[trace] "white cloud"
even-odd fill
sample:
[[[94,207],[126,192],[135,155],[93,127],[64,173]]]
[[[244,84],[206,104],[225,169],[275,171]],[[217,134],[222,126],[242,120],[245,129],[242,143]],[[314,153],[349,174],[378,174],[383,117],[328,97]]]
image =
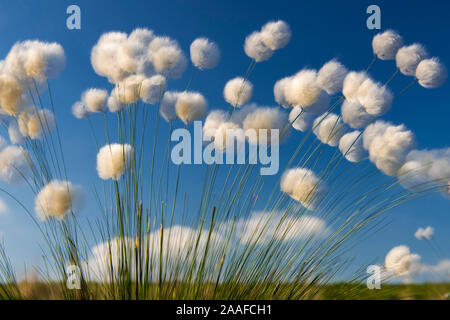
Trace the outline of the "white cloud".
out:
[[[434,228],[430,227],[432,226],[428,226],[425,228],[418,228],[414,235],[418,240],[422,240],[425,239],[430,240],[434,235]]]
[[[241,243],[252,243],[265,244],[273,240],[293,241],[304,240],[316,236],[325,236],[329,232],[325,221],[319,218],[308,215],[304,215],[296,217],[285,215],[281,212],[254,212],[249,217],[240,219],[237,223],[236,232],[238,238]]]
[[[175,265],[181,268],[188,268],[190,264],[184,264],[180,261],[191,261],[192,257],[199,261],[203,258],[203,254],[207,244],[213,248],[220,248],[224,246],[225,240],[221,235],[214,231],[210,233],[207,229],[200,230],[178,225],[163,229],[163,242],[160,246],[161,237],[160,230],[155,230],[149,234],[149,252],[151,259],[156,260],[160,255],[169,261],[163,268],[170,268]],[[132,274],[132,278],[135,278],[135,240],[129,237],[123,238],[118,237],[98,244],[92,248],[92,256],[83,264],[83,268],[88,271],[92,280],[110,281],[111,277],[111,261],[114,272],[114,277],[117,277],[118,264],[127,262]],[[153,268],[153,276],[157,277],[159,272],[157,268]],[[145,243],[142,247],[142,257],[145,257]],[[125,260],[121,260],[122,254],[126,255]],[[177,270],[181,276],[183,270]],[[192,249],[197,245],[197,250]]]

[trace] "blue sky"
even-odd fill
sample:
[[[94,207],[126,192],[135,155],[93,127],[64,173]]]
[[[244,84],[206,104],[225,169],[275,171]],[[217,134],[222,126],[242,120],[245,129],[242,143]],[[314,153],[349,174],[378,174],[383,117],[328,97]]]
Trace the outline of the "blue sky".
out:
[[[450,3],[442,1],[400,1],[224,1],[82,1],[16,0],[0,2],[0,55],[2,60],[16,41],[31,39],[59,42],[64,48],[67,56],[67,66],[58,79],[51,82],[58,118],[65,143],[65,153],[74,182],[88,186],[95,182],[95,147],[91,140],[87,122],[76,120],[71,114],[70,107],[88,87],[111,88],[106,80],[95,74],[90,64],[90,50],[102,33],[110,31],[130,32],[137,27],[145,27],[154,30],[157,35],[167,35],[177,40],[187,54],[190,43],[197,37],[204,36],[217,42],[222,52],[221,62],[216,69],[196,75],[192,88],[202,92],[208,100],[211,109],[227,107],[221,93],[225,82],[236,76],[243,75],[250,61],[243,51],[243,43],[246,35],[259,28],[269,20],[282,19],[290,24],[293,35],[289,45],[275,54],[269,61],[258,64],[250,79],[255,88],[252,101],[262,105],[274,105],[273,86],[276,80],[296,72],[304,67],[320,68],[323,63],[336,57],[350,69],[358,70],[365,69],[372,57],[371,40],[376,31],[366,29],[366,7],[371,4],[380,5],[382,30],[391,28],[399,32],[407,43],[418,42],[424,44],[433,56],[438,56],[448,66],[450,61],[450,45],[448,41]],[[357,248],[353,253],[358,257],[355,264],[382,260],[389,249],[396,245],[407,244],[428,263],[435,263],[438,259],[426,244],[415,239],[413,235],[417,227],[434,226],[436,233],[436,240],[450,259],[450,214],[450,201],[437,194],[410,202],[389,212],[390,225]],[[416,133],[419,149],[449,147],[448,120],[450,116],[449,100],[450,84],[448,80],[440,89],[427,90],[416,85],[397,101],[384,118],[398,124],[403,123]],[[0,217],[0,228],[13,261],[17,265],[38,263],[40,256],[39,246],[40,234],[27,216],[5,195],[4,200],[10,208],[9,213]],[[66,25],[66,7],[72,3],[81,6],[82,30],[67,30]],[[393,61],[382,62],[378,60],[370,72],[378,81],[385,82],[396,68]],[[28,207],[33,208],[33,199],[25,186],[12,187],[0,184],[20,197]],[[396,93],[412,79],[398,75],[389,87]],[[190,66],[183,78],[169,82],[170,89],[183,89],[192,70]],[[94,199],[88,196],[88,203],[80,217],[92,217],[96,209]],[[186,170],[186,188],[195,187],[196,170]],[[288,143],[281,151],[282,155],[291,154],[295,147]],[[299,141],[300,133],[294,133],[295,138]]]

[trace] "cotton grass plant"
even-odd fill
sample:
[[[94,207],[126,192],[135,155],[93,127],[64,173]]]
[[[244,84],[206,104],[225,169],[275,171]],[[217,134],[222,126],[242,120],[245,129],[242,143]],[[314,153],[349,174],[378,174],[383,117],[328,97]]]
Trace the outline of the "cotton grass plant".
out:
[[[91,52],[91,62],[95,72],[109,81],[110,87],[86,89],[72,108],[74,117],[88,122],[92,136],[91,146],[97,149],[96,169],[102,185],[93,192],[99,209],[98,217],[90,219],[89,229],[81,226],[76,215],[83,203],[83,190],[70,180],[62,150],[62,143],[48,78],[55,78],[65,62],[64,53],[60,45],[37,42],[17,43],[1,64],[0,101],[3,112],[8,115],[3,122],[13,144],[0,151],[0,172],[3,180],[25,182],[35,196],[35,214],[22,205],[41,231],[46,244],[44,267],[39,268],[41,276],[58,289],[63,299],[303,299],[317,297],[327,284],[340,278],[351,262],[350,251],[357,243],[383,227],[383,214],[406,201],[440,190],[448,193],[448,158],[442,151],[432,151],[443,159],[436,174],[421,172],[419,182],[405,189],[398,186],[415,176],[404,166],[414,159],[414,135],[402,126],[396,126],[376,119],[388,111],[396,97],[385,84],[376,82],[368,74],[374,60],[364,72],[350,71],[334,58],[319,70],[304,69],[277,82],[274,88],[275,101],[281,107],[266,107],[250,104],[253,88],[250,79],[254,68],[287,45],[292,31],[284,21],[268,23],[245,39],[244,51],[251,59],[247,72],[225,83],[223,94],[229,110],[208,110],[207,98],[195,90],[195,71],[186,82],[185,91],[173,91],[169,79],[181,78],[189,62],[176,40],[155,35],[151,30],[140,28],[131,33],[111,32],[101,36]],[[293,130],[305,132],[274,186],[266,186],[256,164],[204,165],[202,182],[196,190],[183,190],[185,165],[171,163],[172,133],[177,127],[191,128],[191,122],[206,118],[203,129],[212,139],[216,154],[226,153],[222,143],[229,133],[249,129],[278,130],[281,144],[288,143]],[[373,41],[374,55],[382,60],[394,59],[398,50],[397,66],[404,75],[415,75],[423,87],[440,85],[445,77],[442,65],[409,47],[403,49],[398,34],[389,32],[376,36]],[[207,38],[198,38],[190,45],[190,55],[194,70],[206,72],[220,62],[219,46]],[[1,250],[1,298],[20,298],[13,270]],[[66,285],[68,265],[78,266],[80,271],[80,290],[70,290]],[[257,135],[242,143],[260,146],[268,137]],[[355,293],[345,288],[339,296],[349,298]],[[163,121],[167,122],[166,136],[161,135]],[[279,142],[269,140],[269,150]],[[359,273],[349,281],[362,280]],[[87,233],[91,234],[94,241],[88,241]]]

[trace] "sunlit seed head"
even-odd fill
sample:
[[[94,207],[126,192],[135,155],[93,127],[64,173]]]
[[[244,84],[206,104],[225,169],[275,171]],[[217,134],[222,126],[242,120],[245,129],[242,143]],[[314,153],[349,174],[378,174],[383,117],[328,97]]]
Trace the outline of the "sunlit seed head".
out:
[[[243,126],[244,131],[251,130],[256,134],[253,136],[251,135],[247,137],[250,143],[254,144],[259,143],[266,142],[272,145],[279,143],[279,141],[272,141],[271,137],[272,135],[272,130],[278,131],[279,140],[283,140],[289,134],[288,117],[287,113],[279,108],[260,107],[248,113],[243,121],[242,128]],[[266,129],[265,133],[262,129]]]
[[[144,79],[142,82],[140,90],[140,97],[144,103],[153,104],[158,102],[163,96],[166,89],[167,83],[166,78],[161,75],[155,75],[150,78]]]
[[[13,76],[9,74],[2,74],[0,77],[0,104],[1,108],[6,114],[11,115],[16,115],[22,111],[25,106],[26,100],[24,96],[23,89],[20,84],[18,80]]]
[[[91,112],[89,111],[84,103],[80,101],[78,101],[72,105],[72,114],[73,114],[75,118],[80,119],[88,118],[91,114]]]
[[[285,88],[285,93],[286,101],[291,105],[298,105],[304,108],[306,108],[316,102],[320,95],[323,90],[317,85],[317,73],[315,70],[306,69],[302,70],[292,77],[292,79]]]
[[[342,91],[343,82],[348,72],[347,68],[335,59],[333,59],[322,66],[317,75],[317,81],[318,85],[330,95],[335,94]]]
[[[337,115],[333,113],[326,113],[316,118],[313,124],[313,131],[316,136],[322,143],[327,144],[331,146],[337,146],[341,137],[346,133],[347,129],[343,124],[341,118]]]
[[[220,52],[218,46],[213,42],[206,38],[197,38],[191,43],[190,50],[190,54],[192,63],[198,68],[202,70],[205,69],[211,69],[215,68],[218,64],[220,59]]]
[[[106,100],[108,96],[107,90],[91,88],[83,92],[82,97],[82,102],[86,107],[89,112],[104,112],[106,107]]]
[[[35,210],[39,220],[44,221],[50,218],[64,219],[68,213],[75,213],[80,211],[83,205],[84,197],[81,187],[72,185],[72,182],[65,181],[53,180],[41,189],[41,190],[35,199]]]
[[[177,116],[175,107],[179,96],[181,92],[171,91],[166,91],[164,94],[160,104],[160,115],[168,122],[176,120]]]
[[[326,190],[325,184],[310,170],[305,168],[294,168],[286,171],[283,175],[280,183],[281,191],[285,193],[295,200],[301,203],[306,209],[314,209],[325,194]]]
[[[260,62],[268,60],[273,54],[273,50],[266,45],[263,40],[263,33],[259,32],[254,32],[246,37],[244,45],[244,50],[247,56],[255,60],[255,62]]]
[[[54,115],[51,111],[46,109],[42,109],[32,115],[29,120],[27,125],[28,127],[28,132],[29,136],[33,139],[42,138],[44,134],[49,134],[55,128],[56,124],[56,120]]]
[[[244,79],[245,78],[237,77],[230,80],[225,85],[223,94],[225,99],[230,105],[234,106],[239,107],[246,103],[251,99],[253,91],[253,85],[249,81]]]
[[[358,99],[358,92],[361,85],[368,77],[366,73],[367,72],[356,72],[352,71],[348,73],[344,79],[342,92],[346,99],[350,101],[357,101]]]
[[[124,172],[130,169],[133,159],[134,150],[130,145],[126,144],[118,144],[116,143],[103,146],[99,151],[97,155],[97,170],[99,177],[105,180],[111,179],[116,180],[120,179]]]
[[[380,116],[384,114],[391,108],[393,101],[394,97],[390,89],[383,85],[375,82],[368,77],[360,86],[357,93],[357,98],[360,104],[364,107],[365,111],[371,115],[376,116]]]
[[[176,41],[171,39],[167,37],[155,37],[150,43],[148,47],[148,56],[150,60],[153,64],[156,72],[161,74],[168,78],[177,78],[181,77],[187,66],[187,60],[184,54]]]
[[[116,98],[118,98],[119,102],[126,105],[138,102],[141,97],[142,83],[146,78],[142,75],[131,75],[116,85],[114,89],[114,94]]]
[[[399,170],[406,161],[407,154],[414,148],[416,144],[414,135],[411,131],[406,129],[403,125],[395,126],[389,124],[385,125],[381,122],[377,126],[377,122],[366,128],[364,140],[364,147],[368,146],[370,160],[384,173],[391,176],[396,176]]]
[[[274,86],[274,93],[275,101],[280,105],[285,108],[292,106],[287,102],[286,98],[285,93],[286,88],[289,84],[289,81],[293,78],[291,77],[286,77],[277,81]]]
[[[415,44],[405,46],[399,49],[396,55],[396,65],[402,74],[409,76],[415,76],[416,70],[418,65],[422,60],[427,58],[428,54],[425,48],[420,44]]]
[[[297,106],[293,108],[289,114],[289,122],[292,123],[292,127],[296,130],[300,131],[305,132],[312,128],[313,123],[317,115],[304,111],[301,107]]]
[[[403,41],[400,35],[394,31],[390,30],[385,31],[374,36],[372,43],[373,52],[379,59],[384,60],[390,60],[395,59],[396,52],[403,46]]]
[[[264,44],[269,48],[273,50],[277,50],[285,47],[289,42],[291,38],[291,31],[289,25],[285,22],[281,20],[269,22],[264,25],[261,30],[261,37]]]
[[[117,62],[118,58],[119,48],[127,42],[127,34],[119,32],[110,32],[102,35],[91,51],[91,63],[94,70],[98,75],[106,77],[112,83],[118,83],[130,74],[121,68]]]
[[[436,88],[441,86],[445,81],[447,77],[447,70],[445,66],[436,58],[429,59],[425,59],[420,62],[417,67],[415,75],[420,85],[426,88]]]
[[[407,246],[401,245],[402,246],[397,246],[391,249],[388,253],[385,258],[385,267],[387,271],[397,276],[403,276],[409,274],[413,269],[415,264],[417,264],[420,260],[420,256],[416,254],[412,254]]]
[[[367,151],[363,148],[361,132],[359,131],[353,131],[343,135],[339,141],[338,147],[342,154],[348,161],[353,162],[359,162],[367,156]]]
[[[205,115],[208,105],[206,99],[200,93],[194,92],[184,92],[179,95],[175,107],[177,117],[179,118],[186,124],[195,120],[199,120]]]
[[[365,127],[371,122],[372,122],[375,116],[369,114],[359,102],[360,101],[354,101],[344,100],[344,101],[341,107],[341,114],[343,122],[350,126],[351,128],[356,129],[360,129]]]

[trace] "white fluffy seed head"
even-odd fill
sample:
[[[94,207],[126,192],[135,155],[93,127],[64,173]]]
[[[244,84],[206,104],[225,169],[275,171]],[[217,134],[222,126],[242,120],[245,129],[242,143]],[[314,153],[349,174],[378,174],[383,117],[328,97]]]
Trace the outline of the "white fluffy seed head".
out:
[[[30,161],[29,157],[28,152],[21,147],[13,146],[8,146],[0,151],[0,179],[7,183],[12,184],[19,184],[25,181],[24,177],[28,176],[31,170],[30,165]]]
[[[289,108],[290,106],[286,99],[285,94],[286,87],[288,86],[290,81],[291,81],[292,77],[286,77],[277,81],[274,86],[274,93],[275,101],[280,105],[285,108]]]
[[[379,86],[379,85],[371,89],[368,93],[364,100],[365,100],[364,105],[365,110],[370,114],[376,116],[380,116],[385,114],[391,108],[394,98],[394,97],[390,89],[384,86]]]
[[[386,174],[392,176],[397,176],[399,169],[405,164],[407,154],[414,148],[416,143],[414,135],[411,131],[406,129],[403,125],[396,126],[385,123],[381,121],[377,121],[366,128],[363,138],[364,148],[368,147],[370,160],[375,164],[377,168]]]
[[[43,187],[35,199],[35,211],[39,220],[44,221],[48,220],[49,218],[64,219],[68,213],[76,213],[81,210],[84,200],[84,196],[81,187],[72,185],[72,183],[67,181],[52,180],[50,183]]]
[[[418,189],[420,190],[423,186],[427,187],[429,181],[431,180],[427,176],[428,166],[429,164],[424,165],[419,161],[413,160],[409,160],[407,155],[407,160],[398,171],[397,174],[400,184],[404,187],[413,190]],[[414,152],[413,149],[408,155]]]
[[[428,58],[428,54],[425,48],[420,44],[416,43],[411,45],[401,47],[398,51],[395,58],[396,60],[396,65],[399,70],[403,74],[407,76],[415,76],[416,69],[421,60]]]
[[[7,114],[12,116],[16,115],[21,112],[24,108],[27,101],[24,91],[19,81],[13,76],[9,74],[0,74],[0,106],[2,111]]]
[[[322,91],[322,90],[317,84],[317,71],[309,69],[304,69],[297,73],[288,84],[285,89],[285,96],[288,103],[292,105],[298,105],[304,108],[306,108],[317,101]]]
[[[88,118],[91,114],[91,112],[89,111],[84,103],[80,101],[78,101],[72,105],[72,114],[73,114],[75,118],[80,119]]]
[[[254,32],[246,37],[244,46],[244,50],[247,56],[253,59],[257,62],[267,61],[273,54],[273,50],[266,46],[264,42],[262,33],[257,31],[258,32]]]
[[[14,75],[30,85],[32,85],[32,79],[34,79],[41,82],[47,79],[57,77],[58,75],[65,66],[66,60],[65,54],[63,48],[57,43],[49,43],[33,40],[35,41],[29,41],[19,42],[14,45],[6,57],[4,68],[7,72]]]
[[[264,44],[269,48],[273,50],[277,50],[285,47],[289,42],[291,38],[291,31],[289,25],[285,22],[281,20],[277,20],[279,21],[269,22],[264,25],[261,30],[261,38]]]
[[[374,36],[372,43],[373,52],[379,59],[384,60],[390,60],[395,59],[396,52],[403,46],[403,41],[400,35],[394,31],[390,30],[378,34]]]
[[[304,110],[312,114],[319,115],[327,111],[330,105],[331,98],[330,97],[325,91],[321,90],[319,95],[315,102],[307,106],[303,107]]]
[[[339,116],[333,113],[324,114],[316,118],[313,124],[313,131],[316,136],[322,143],[327,144],[331,146],[337,146],[341,138],[346,132],[346,128],[342,122]]]
[[[65,67],[66,59],[62,46],[57,43],[53,43],[35,42],[28,54],[28,58],[25,64],[25,69],[28,77],[43,80],[57,77],[61,70]]]
[[[260,107],[249,112],[244,119],[242,125],[244,131],[250,130],[254,130],[255,135],[250,135],[247,137],[249,142],[255,144],[260,143],[265,140],[261,140],[265,138],[267,143],[274,144],[278,143],[280,141],[271,141],[271,130],[278,130],[278,136],[280,140],[286,137],[289,132],[286,127],[287,126],[288,116],[285,112],[278,108]],[[262,132],[261,129],[267,130],[267,133]]]
[[[116,84],[132,74],[142,74],[146,76],[151,76],[154,72],[154,68],[147,54],[147,48],[151,40],[153,40],[154,36],[152,31],[144,28],[135,29],[128,37],[126,33],[115,32],[111,32],[103,34],[91,51],[91,63],[96,73],[102,76],[107,77],[110,82]]]
[[[317,84],[330,95],[335,94],[342,91],[343,82],[348,72],[347,68],[335,59],[325,63],[319,71],[317,77]]]
[[[117,95],[118,92],[116,88],[118,87],[115,87],[111,92],[107,100],[106,104],[109,111],[113,113],[122,111],[125,106],[125,104],[121,102],[120,101]]]
[[[339,141],[339,149],[344,157],[351,162],[358,162],[367,156],[367,151],[363,148],[361,132],[359,131],[353,131],[343,135]]]
[[[28,121],[27,126],[28,135],[31,139],[35,139],[42,138],[44,134],[48,134],[56,127],[56,120],[54,115],[51,111],[46,109],[42,109],[32,114]]]
[[[165,77],[161,75],[155,75],[150,78],[143,80],[141,85],[140,92],[140,96],[143,102],[150,104],[158,103],[164,94],[165,90],[166,90],[167,82]]]
[[[129,41],[137,42],[141,43],[146,46],[155,38],[153,31],[145,28],[137,28],[131,32],[128,38]]]
[[[83,92],[82,97],[82,102],[86,107],[88,111],[93,112],[104,112],[106,107],[106,101],[108,96],[108,92],[106,90],[100,89],[91,88]]]
[[[142,83],[145,79],[145,76],[141,75],[131,75],[123,80],[122,82],[118,83],[114,89],[114,95],[118,98],[121,103],[125,104],[129,104],[136,103],[140,98],[140,94],[142,87]]]
[[[174,40],[168,37],[163,36],[160,36],[156,37],[149,43],[148,48],[148,54],[151,58],[151,55],[155,52],[157,52],[160,48],[167,47],[177,47],[178,43]]]
[[[245,79],[241,77],[236,77],[236,78],[229,80],[226,84],[223,92],[225,100],[230,104],[235,107],[239,107],[246,103],[251,99],[253,91],[253,87],[252,83]]]
[[[390,125],[390,124],[384,121],[380,120],[377,121],[371,124],[366,127],[363,133],[363,145],[366,150],[369,150],[370,145],[375,137],[383,134]]]
[[[238,109],[233,112],[231,120],[237,123],[242,127],[243,123],[243,122],[247,116],[249,114],[254,111],[258,109],[260,107],[255,103],[252,103],[248,104],[239,109]]]
[[[213,139],[215,149],[221,151],[227,150],[230,147],[230,151],[234,151],[234,140],[242,144],[245,140],[245,136],[243,131],[241,127],[236,123],[232,121],[225,121],[218,124],[218,126],[213,129],[211,128],[211,124],[207,125],[206,128],[210,128],[206,130],[204,125],[203,130],[203,135],[209,139]],[[233,144],[229,146],[228,141],[231,141]],[[239,149],[239,143],[238,147]]]
[[[205,69],[211,69],[215,68],[218,64],[220,59],[220,52],[218,47],[215,43],[211,41],[206,38],[197,38],[191,43],[190,50],[190,54],[192,63],[198,68],[202,70]]]
[[[124,73],[129,74],[136,72],[138,67],[137,65],[138,61],[135,56],[137,50],[139,50],[139,43],[126,41],[118,47],[117,50],[117,61],[116,63]]]
[[[20,132],[24,137],[28,137],[34,139],[42,138],[43,135],[51,132],[55,128],[56,122],[55,118],[53,114],[50,110],[44,109],[37,111],[36,107],[32,107],[27,110],[21,113],[17,120]]]
[[[183,92],[179,94],[175,107],[176,115],[186,124],[193,121],[201,119],[204,115],[208,107],[206,99],[204,98],[202,94],[195,92]]]
[[[362,82],[358,88],[356,96],[356,100],[360,102],[363,105],[365,99],[369,91],[373,88],[377,86],[377,83],[372,79],[368,77]]]
[[[177,116],[175,107],[179,96],[181,92],[170,91],[166,91],[164,94],[160,104],[160,115],[168,122],[170,122],[176,120]]]
[[[292,123],[292,127],[296,130],[300,131],[305,132],[312,128],[312,125],[317,115],[306,112],[300,107],[299,106],[294,106],[289,114],[289,123]]]
[[[446,185],[448,180],[450,179],[450,148],[442,148],[444,149],[422,150],[413,150],[407,155],[405,164],[398,170],[398,176],[401,184],[405,187],[411,189],[422,189],[429,186],[430,184],[437,185]],[[448,193],[448,191],[443,189],[444,193]]]
[[[229,121],[229,117],[227,113],[224,111],[218,110],[214,110],[209,113],[204,122],[203,127],[203,131],[207,131],[212,132],[218,128],[222,123]]]
[[[440,63],[439,59],[435,58],[425,59],[420,62],[417,67],[415,75],[420,85],[426,88],[436,88],[442,85],[445,81],[447,77],[447,70],[445,66]]]
[[[426,174],[428,179],[432,181],[441,182],[445,183],[446,180],[450,179],[450,147],[441,149],[425,150],[414,150],[409,153],[407,157],[408,161],[416,161],[420,162],[422,166],[426,169]]]
[[[346,76],[343,83],[343,87],[342,92],[346,99],[350,101],[357,101],[358,97],[358,91],[361,85],[368,77],[366,73],[367,72],[360,72],[350,71]]]
[[[384,114],[391,108],[392,104],[394,98],[392,92],[385,86],[379,83],[375,82],[368,77],[361,85],[358,90],[357,96],[358,100],[364,108],[367,113],[374,116],[380,116]]]
[[[176,41],[166,37],[155,37],[150,43],[148,49],[148,55],[155,68],[156,72],[161,74],[168,78],[180,78],[187,66],[187,60],[184,54]]]
[[[350,101],[346,99],[343,103],[341,107],[341,115],[344,123],[345,123],[354,129],[360,129],[365,127],[374,120],[375,116],[371,115],[367,113],[363,106],[357,101]]]
[[[326,191],[326,186],[311,170],[304,168],[294,168],[286,171],[282,176],[280,184],[281,191],[302,204],[306,209],[315,209],[316,206],[324,196]]]
[[[106,145],[100,149],[97,155],[97,170],[98,174],[101,179],[106,180],[110,179],[117,180],[124,174],[124,172],[130,169],[132,164],[134,151],[132,147],[128,144],[116,144],[112,144]]]
[[[119,32],[110,32],[102,35],[91,51],[91,63],[94,70],[98,75],[107,77],[111,83],[115,83],[119,82],[129,75],[129,72],[121,68],[118,63],[119,59],[118,56],[120,51],[119,48],[125,44],[127,40],[127,34]]]
[[[21,133],[24,137],[28,137],[29,136],[28,129],[28,123],[30,119],[32,112],[35,107],[33,107],[20,113],[20,114],[17,118],[17,122],[19,129]]]
[[[415,263],[418,263],[420,259],[420,256],[416,254],[412,254],[407,246],[401,245],[402,246],[397,246],[391,249],[388,253],[385,258],[385,267],[387,271],[395,275],[399,276],[403,276],[409,274],[413,268]]]
[[[148,57],[147,52],[148,45],[155,37],[152,31],[144,28],[138,28],[133,31],[123,43],[118,46],[117,55],[117,64],[127,75],[132,74],[142,74],[146,76],[151,76],[154,72],[154,68]]]

